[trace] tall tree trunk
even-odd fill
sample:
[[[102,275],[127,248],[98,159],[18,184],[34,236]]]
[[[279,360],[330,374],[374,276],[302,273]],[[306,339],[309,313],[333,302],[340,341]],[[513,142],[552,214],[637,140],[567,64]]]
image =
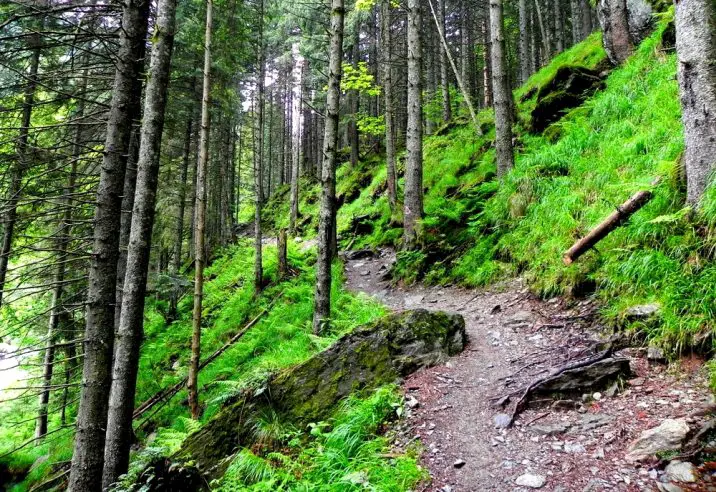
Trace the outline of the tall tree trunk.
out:
[[[546,27],[540,3],[540,0],[534,0],[534,4],[540,30],[541,34],[542,45],[543,53],[543,57],[546,61],[552,56],[552,39],[550,34],[550,30]]]
[[[395,215],[397,204],[396,151],[395,145],[394,100],[394,93],[392,71],[392,46],[390,0],[382,0],[380,5],[381,9],[380,17],[381,21],[382,63],[382,69],[385,121],[385,137],[387,180],[387,189],[388,199],[391,211],[391,215]],[[443,94],[448,96],[448,112],[449,110],[449,92],[447,92],[446,85],[443,85]],[[441,53],[441,63],[444,57]],[[441,64],[441,74],[443,69]]]
[[[592,8],[589,0],[581,0],[581,10],[582,18],[581,22],[582,32],[582,39],[584,39],[590,35],[593,29],[593,25]]]
[[[201,351],[201,335],[203,292],[203,273],[206,259],[205,242],[206,208],[206,180],[209,146],[210,104],[211,82],[211,50],[213,14],[213,0],[206,0],[203,83],[200,136],[196,175],[196,179],[194,232],[195,274],[192,325],[191,358],[187,381],[188,397],[191,415],[193,419],[198,419],[200,412],[198,397],[198,376]]]
[[[318,233],[318,255],[316,263],[316,277],[314,301],[313,330],[315,334],[320,334],[330,319],[331,293],[331,265],[334,253],[335,221],[336,210],[335,195],[335,175],[340,102],[340,84],[342,73],[342,52],[344,21],[344,0],[331,0],[330,41],[328,84],[323,149],[323,159],[320,179],[321,183],[321,197]]]
[[[421,71],[421,38],[420,34],[421,22],[420,0],[408,0],[408,9],[407,38],[408,60],[407,121],[406,146],[407,154],[405,176],[404,222],[404,246],[407,250],[416,248],[420,234],[420,221],[423,215],[423,165],[422,142],[422,94]]]
[[[191,142],[193,134],[193,122],[194,112],[192,108],[189,112],[186,129],[180,176],[180,186],[178,200],[177,199],[178,210],[176,220],[176,242],[174,246],[172,273],[177,276],[181,270],[184,232],[184,218],[186,205],[187,185],[188,172],[191,155]]]
[[[529,12],[527,6],[527,0],[519,0],[519,52],[520,74],[520,83],[524,84],[530,76],[530,69],[531,65],[529,45],[529,37],[528,22]]]
[[[261,218],[262,214],[262,207],[264,198],[262,178],[264,163],[264,130],[265,108],[265,85],[266,67],[265,50],[263,34],[263,22],[264,0],[260,0],[259,29],[259,71],[257,84],[258,100],[258,130],[256,134],[257,146],[258,151],[255,159],[254,172],[255,215],[254,220],[255,261],[254,268],[254,289],[256,296],[262,291],[263,287],[262,238]]]
[[[509,84],[506,57],[502,0],[490,0],[490,15],[492,39],[492,55],[493,77],[495,115],[496,135],[495,139],[497,167],[497,175],[502,176],[514,166],[514,160],[512,144],[512,92]]]
[[[106,424],[113,349],[116,284],[122,196],[132,122],[133,101],[137,96],[133,89],[142,69],[149,8],[149,2],[145,0],[127,0],[124,4],[120,43],[109,115],[94,218],[94,234],[93,253],[89,271],[87,305],[85,321],[83,377],[77,421],[77,427],[68,490],[81,492],[101,489]]]
[[[582,39],[583,34],[582,29],[582,14],[580,8],[581,4],[581,0],[570,0],[570,8],[572,32],[572,40],[573,44],[579,43]]]
[[[350,162],[353,167],[357,166],[359,159],[359,148],[360,140],[357,122],[360,100],[360,93],[356,90],[352,90],[349,97],[351,118],[348,125],[350,146]],[[357,69],[360,58],[360,25],[356,24],[354,31],[354,36],[352,41],[351,56],[353,67]]]
[[[446,43],[440,43],[440,75],[442,94],[442,116],[444,122],[449,122],[452,118],[452,112],[449,87],[448,66],[447,56],[449,48],[446,48]],[[445,0],[438,0],[438,23],[437,21],[438,34],[444,38],[445,27]]]
[[[716,6],[712,0],[679,0],[676,4],[676,43],[678,62],[678,78],[684,128],[685,146],[684,160],[687,180],[687,202],[694,206],[698,205],[706,188],[712,183],[716,165]]]
[[[153,36],[153,41],[140,141],[140,151],[137,167],[137,180],[130,232],[120,323],[116,338],[116,346],[112,382],[110,391],[106,438],[104,454],[105,461],[102,481],[103,489],[109,488],[128,468],[130,447],[133,440],[132,423],[140,349],[143,333],[143,319],[159,171],[161,146],[175,28],[176,0],[159,0]]]
[[[2,221],[3,229],[3,235],[0,253],[0,308],[2,305],[9,259],[11,253],[14,230],[17,218],[17,208],[22,187],[22,180],[25,170],[29,166],[28,149],[29,132],[36,90],[41,48],[41,42],[39,34],[34,34],[29,38],[32,49],[29,72],[27,76],[27,85],[24,92],[20,129],[17,144],[17,160],[11,171],[10,187],[7,197],[7,204]]]
[[[483,40],[485,56],[483,73],[484,83],[484,107],[491,107],[493,104],[492,70],[492,62],[491,57],[492,47],[491,49],[492,38],[490,32],[490,25],[489,14],[486,13],[483,18],[482,27]]]
[[[555,47],[556,53],[561,53],[564,49],[564,18],[561,6],[561,0],[553,0],[554,29],[555,37]]]
[[[303,95],[304,75],[304,62],[302,56],[296,62],[293,72],[293,83],[291,84],[295,91],[295,96],[292,102],[291,116],[292,138],[292,147],[290,189],[291,200],[290,205],[290,230],[292,234],[296,235],[296,224],[299,212],[299,177],[302,146],[303,141],[302,134]],[[304,126],[309,122],[303,121]],[[299,55],[298,50],[296,50],[296,55]]]

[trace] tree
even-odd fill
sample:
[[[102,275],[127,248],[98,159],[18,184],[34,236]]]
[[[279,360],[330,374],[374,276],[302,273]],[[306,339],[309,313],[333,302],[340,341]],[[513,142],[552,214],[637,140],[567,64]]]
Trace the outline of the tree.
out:
[[[405,177],[404,222],[403,240],[405,249],[412,249],[416,247],[419,235],[419,223],[423,215],[423,165],[422,142],[422,94],[421,71],[421,23],[420,0],[409,0],[407,5],[408,11],[407,36],[408,64],[408,74],[407,105],[408,117],[406,139],[406,147],[407,153]]]
[[[102,485],[105,490],[127,471],[132,440],[132,423],[140,349],[143,333],[144,309],[159,170],[159,161],[175,28],[176,0],[159,0],[154,31],[150,66],[141,132],[136,188],[128,248],[126,274],[119,327],[117,334],[112,383],[110,392]]]
[[[259,0],[258,35],[258,54],[257,95],[258,115],[256,123],[257,127],[254,132],[255,145],[254,154],[254,203],[255,207],[254,228],[255,259],[254,264],[254,289],[257,296],[263,290],[262,229],[261,225],[262,207],[264,198],[263,179],[265,152],[264,143],[265,100],[266,62],[264,36],[264,0]]]
[[[291,233],[296,234],[296,224],[299,212],[299,179],[301,152],[302,134],[302,124],[301,117],[303,105],[302,101],[303,95],[304,75],[304,62],[303,57],[300,57],[299,53],[295,53],[297,60],[292,72],[292,88],[295,92],[295,96],[292,100],[291,119],[292,140],[291,145],[292,150],[290,172],[290,227]]]
[[[192,325],[191,357],[187,385],[191,418],[198,419],[200,412],[198,397],[198,377],[201,349],[201,334],[203,295],[203,272],[206,259],[205,242],[206,208],[206,178],[209,147],[209,134],[210,114],[209,110],[211,89],[211,56],[213,0],[206,0],[206,12],[204,46],[204,59],[201,122],[198,159],[196,175],[195,218],[195,274]]]
[[[330,318],[331,294],[331,265],[334,254],[335,218],[336,211],[335,194],[335,180],[340,102],[340,87],[342,72],[344,14],[344,0],[331,0],[328,81],[322,163],[320,176],[321,192],[318,233],[318,255],[316,263],[316,276],[314,300],[313,331],[319,335]]]
[[[527,8],[527,0],[519,0],[519,49],[520,83],[525,83],[529,77],[531,70],[529,42],[529,37],[528,22],[529,12]]]
[[[380,6],[382,69],[383,94],[384,98],[385,140],[387,177],[387,192],[389,204],[391,208],[391,214],[395,214],[397,206],[396,150],[395,138],[394,95],[392,69],[392,48],[390,0],[382,0]],[[448,109],[449,107],[449,91],[443,86],[444,94],[448,94]],[[446,121],[450,119],[449,113]]]
[[[491,55],[492,63],[496,135],[495,139],[497,168],[497,176],[502,176],[514,166],[514,160],[512,142],[512,110],[513,106],[512,93],[509,83],[505,44],[502,0],[490,0],[490,19],[492,39],[492,51]]]
[[[100,490],[101,486],[107,412],[113,350],[115,299],[122,194],[130,134],[134,115],[130,113],[136,94],[132,92],[141,68],[147,28],[149,2],[144,0],[128,0],[124,5],[118,58],[106,135],[103,159],[94,218],[94,241],[88,283],[87,305],[85,325],[83,379],[77,421],[77,428],[68,489],[74,491]]]
[[[676,44],[678,63],[678,78],[685,142],[684,162],[687,181],[687,202],[692,205],[698,205],[706,189],[713,180],[716,164],[716,37],[714,30],[716,23],[716,6],[712,0],[679,0],[676,4]]]

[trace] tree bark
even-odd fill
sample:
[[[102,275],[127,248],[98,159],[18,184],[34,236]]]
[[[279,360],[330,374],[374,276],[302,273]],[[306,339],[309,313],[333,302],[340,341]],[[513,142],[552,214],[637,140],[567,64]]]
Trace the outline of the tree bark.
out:
[[[554,31],[555,37],[555,53],[561,53],[564,49],[564,19],[561,7],[561,0],[553,0]]]
[[[342,49],[345,11],[343,0],[331,0],[330,31],[330,42],[328,83],[323,148],[323,158],[320,178],[321,184],[321,196],[318,233],[318,254],[316,264],[316,278],[314,300],[313,333],[319,335],[330,321],[331,291],[331,265],[334,253],[335,221],[336,210],[335,195],[335,179],[340,102],[340,83],[342,75]]]
[[[491,59],[492,45],[490,30],[490,26],[489,13],[483,17],[482,29],[484,49],[484,67],[483,71],[484,83],[484,107],[492,107],[493,103],[492,71],[492,63]]]
[[[490,15],[492,39],[492,61],[496,135],[495,139],[497,168],[497,176],[504,176],[514,165],[514,160],[512,142],[512,93],[509,83],[506,59],[503,15],[502,0],[490,0]]]
[[[287,247],[287,233],[286,229],[282,228],[279,232],[277,240],[277,253],[278,275],[279,280],[285,279],[288,275]]]
[[[206,0],[206,7],[202,101],[200,137],[196,174],[195,214],[194,224],[195,228],[194,237],[195,241],[195,274],[192,325],[191,357],[187,381],[188,398],[191,415],[193,419],[198,419],[200,412],[198,397],[198,376],[201,351],[201,335],[203,292],[203,273],[206,259],[205,242],[206,208],[206,180],[209,146],[210,105],[211,83],[211,52],[213,13],[213,0]]]
[[[445,43],[441,43],[439,59],[440,67],[440,81],[442,93],[442,118],[445,123],[449,122],[452,118],[452,111],[449,87],[448,66],[448,62],[447,58],[448,52]],[[438,0],[438,20],[437,22],[438,34],[445,38],[441,33],[445,33],[445,0]]]
[[[188,172],[191,155],[191,142],[193,134],[193,123],[194,111],[190,109],[186,129],[181,169],[180,174],[180,186],[178,200],[177,199],[178,210],[176,220],[176,241],[174,249],[172,271],[173,275],[178,275],[181,269],[184,231],[184,218],[186,205],[187,185]]]
[[[384,97],[386,163],[387,175],[387,192],[391,215],[395,214],[397,207],[397,196],[396,155],[394,119],[395,113],[394,102],[392,68],[392,43],[390,9],[390,0],[381,0],[381,40],[382,44],[381,51],[383,55],[382,62],[383,93]],[[447,85],[443,85],[443,105],[447,94],[449,111],[449,91],[445,90]],[[444,56],[441,49],[441,81],[446,84],[446,80],[442,79],[443,64]],[[451,116],[448,112],[448,121]],[[442,116],[445,118],[445,111]]]
[[[580,7],[582,2],[579,0],[570,0],[571,17],[572,25],[572,41],[574,45],[581,42],[583,34],[582,25],[582,15]]]
[[[527,0],[519,0],[518,8],[519,12],[519,51],[520,73],[520,83],[524,84],[530,76],[530,61],[529,38],[528,22],[529,12],[527,8]]]
[[[262,176],[263,172],[265,151],[264,146],[265,93],[266,64],[263,31],[263,23],[264,1],[260,0],[259,29],[259,69],[257,85],[258,99],[258,117],[256,139],[258,152],[254,161],[254,192],[255,198],[254,237],[255,260],[254,269],[254,289],[256,296],[263,290],[262,241],[262,232],[261,225],[262,207],[264,198]]]
[[[543,59],[548,60],[552,55],[552,47],[551,49],[552,41],[549,29],[546,28],[540,4],[540,0],[534,0],[534,4],[540,30],[543,49]]]
[[[78,492],[101,490],[105,436],[113,347],[117,265],[118,258],[121,203],[129,141],[134,116],[131,112],[133,105],[135,82],[140,76],[143,60],[149,5],[147,0],[127,0],[124,5],[120,43],[109,115],[94,218],[94,240],[88,282],[88,292],[85,322],[83,378],[77,420],[77,427],[68,490]]]
[[[405,177],[404,220],[404,248],[409,250],[417,247],[420,234],[420,221],[423,215],[423,165],[422,142],[422,92],[421,69],[421,37],[420,33],[421,21],[420,0],[408,0],[408,7],[407,48],[408,52],[408,78],[407,103],[408,119],[406,137],[406,147],[407,153]]]
[[[697,207],[705,191],[713,179],[716,168],[716,4],[711,0],[679,0],[676,4],[676,43],[678,63],[678,79],[684,128],[685,148],[684,160],[687,184],[687,203]]]
[[[151,58],[141,130],[139,159],[137,165],[137,179],[130,233],[120,321],[116,339],[115,359],[109,401],[109,407],[104,455],[105,461],[102,481],[103,489],[109,488],[128,468],[130,447],[133,441],[132,418],[136,387],[140,348],[143,335],[143,318],[153,225],[160,164],[160,154],[175,28],[176,0],[159,0],[154,28]]]
[[[296,225],[299,213],[299,177],[302,146],[302,111],[303,105],[304,65],[302,57],[297,60],[293,72],[293,82],[291,85],[295,92],[295,96],[292,101],[291,117],[292,137],[292,153],[291,164],[290,187],[291,202],[290,203],[290,223],[289,227],[292,234],[296,235]],[[298,50],[295,55],[299,55]]]

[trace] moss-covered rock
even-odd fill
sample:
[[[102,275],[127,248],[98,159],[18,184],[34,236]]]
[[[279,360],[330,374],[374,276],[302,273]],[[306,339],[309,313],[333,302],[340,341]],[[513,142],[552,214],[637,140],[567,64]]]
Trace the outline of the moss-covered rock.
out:
[[[270,409],[279,414],[284,422],[300,427],[327,418],[341,400],[356,391],[370,390],[395,381],[419,369],[443,362],[463,349],[467,339],[462,316],[416,310],[389,315],[357,329],[341,338],[330,347],[301,364],[275,375],[261,392],[244,395],[227,406],[198,431],[189,437],[175,457],[176,461],[184,464],[183,470],[190,464],[211,478],[222,474],[226,458],[240,447],[253,443],[252,426],[253,416]]]
[[[531,114],[531,130],[536,133],[544,131],[548,126],[562,118],[567,110],[579,106],[598,89],[602,87],[604,75],[599,69],[594,70],[578,66],[566,65],[559,68],[553,77],[539,89],[535,106]]]

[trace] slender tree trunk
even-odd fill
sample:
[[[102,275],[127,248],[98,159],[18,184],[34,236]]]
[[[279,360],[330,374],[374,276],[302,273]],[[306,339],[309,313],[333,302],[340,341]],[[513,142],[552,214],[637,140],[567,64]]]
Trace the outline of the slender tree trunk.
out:
[[[698,206],[707,187],[713,182],[716,169],[716,30],[716,4],[711,0],[679,0],[676,4],[676,43],[678,62],[678,78],[684,128],[685,148],[684,160],[687,180],[687,203],[693,206]]]
[[[201,335],[203,292],[203,273],[206,259],[205,242],[206,208],[206,181],[209,147],[210,104],[211,82],[211,50],[213,14],[213,5],[212,0],[207,0],[206,5],[203,82],[200,138],[196,174],[194,251],[195,255],[195,275],[192,326],[191,357],[187,383],[190,412],[193,419],[198,419],[200,412],[198,397],[198,376],[201,351]]]
[[[263,23],[264,1],[260,0],[259,29],[259,71],[257,84],[258,100],[258,118],[257,147],[258,151],[255,159],[254,174],[255,215],[254,220],[255,261],[254,268],[254,291],[257,296],[263,289],[262,237],[261,218],[264,197],[262,179],[264,164],[264,130],[265,108],[265,81],[266,73],[263,31]]]
[[[496,149],[497,171],[498,176],[502,176],[514,167],[514,160],[512,144],[512,94],[509,83],[506,58],[502,0],[490,0],[490,15],[492,39],[492,58],[496,135],[495,141]]]
[[[390,0],[381,0],[381,40],[382,44],[381,51],[383,55],[382,64],[383,91],[385,110],[385,136],[387,179],[387,191],[391,214],[395,215],[397,204],[396,152],[395,143],[394,102],[392,68],[392,51],[390,7]],[[449,93],[443,84],[443,93],[448,95],[448,111],[449,109]]]
[[[432,0],[428,0],[432,15],[439,33],[439,36],[443,45],[444,51],[453,69],[454,74],[466,105],[477,134],[481,136],[481,131],[472,100],[471,94],[469,88],[466,84],[465,74],[469,74],[468,69],[471,57],[466,62],[463,58],[463,72],[459,72],[452,56],[449,50],[445,36],[444,27],[439,21]],[[419,33],[415,36],[418,37],[418,47],[420,43]],[[465,46],[463,46],[463,50],[468,49],[469,43]],[[410,94],[410,79],[408,83]],[[410,62],[410,48],[408,61]],[[409,118],[410,116],[410,106],[409,108]]]
[[[27,78],[28,82],[24,94],[22,109],[21,124],[17,144],[17,161],[11,170],[10,188],[8,192],[6,209],[2,220],[3,230],[3,235],[0,253],[0,308],[2,304],[9,259],[11,253],[14,230],[17,218],[17,208],[22,186],[22,180],[25,170],[29,166],[28,149],[29,132],[36,90],[41,48],[39,34],[31,36],[30,44],[33,46],[29,71]]]
[[[420,0],[408,0],[407,46],[408,52],[408,83],[407,102],[408,118],[406,138],[406,147],[407,153],[405,177],[404,225],[404,249],[416,249],[420,233],[420,221],[423,215],[423,165],[422,142],[422,94],[421,71]]]
[[[491,107],[493,104],[492,69],[491,52],[492,52],[489,15],[486,13],[483,19],[482,27],[483,41],[485,47],[484,51],[485,55],[483,75],[484,81],[484,107]]]
[[[440,54],[439,58],[440,68],[440,77],[442,93],[442,116],[444,122],[449,122],[452,118],[452,112],[449,87],[448,66],[447,56],[449,48],[446,48],[446,43],[441,42],[440,47]],[[445,26],[445,0],[438,0],[438,6],[437,10],[438,14],[437,29],[441,39],[444,38]]]
[[[572,40],[573,44],[578,44],[582,39],[582,14],[580,8],[581,4],[580,0],[570,0],[570,6],[572,26]]]
[[[561,6],[561,0],[553,0],[554,29],[555,37],[555,47],[556,53],[561,53],[564,49],[565,42],[564,39],[564,17]]]
[[[179,194],[177,202],[178,207],[178,211],[176,219],[176,240],[173,258],[172,274],[178,275],[181,268],[184,231],[184,218],[186,205],[187,185],[188,172],[191,155],[191,143],[193,132],[193,121],[194,111],[190,109],[185,136],[182,163],[180,174],[180,185]]]
[[[352,90],[349,97],[351,117],[348,127],[350,146],[350,161],[352,166],[357,166],[359,159],[359,148],[360,140],[357,122],[357,118],[359,110],[360,100],[360,93],[356,90]],[[353,67],[357,69],[360,55],[360,25],[357,24],[354,29],[354,36],[352,41],[351,56]]]
[[[581,10],[582,18],[581,22],[582,32],[582,39],[587,38],[591,33],[593,29],[593,25],[592,10],[589,0],[581,0]]]
[[[293,71],[293,86],[296,92],[292,104],[291,117],[292,115],[292,151],[290,185],[290,193],[291,197],[290,208],[290,230],[292,234],[296,235],[296,224],[299,213],[299,176],[302,146],[302,124],[303,104],[304,66],[303,59],[299,58]]]
[[[120,323],[116,338],[115,360],[109,402],[102,489],[108,489],[128,468],[130,447],[133,441],[132,423],[140,349],[143,333],[143,318],[159,170],[161,145],[175,27],[176,0],[160,0],[158,4],[153,39],[151,59],[141,131],[136,190],[131,225]]]
[[[544,53],[543,54],[544,59],[547,60],[552,57],[552,40],[550,34],[550,30],[545,27],[545,22],[543,16],[542,10],[540,4],[540,0],[534,0],[534,4],[536,12],[540,30],[543,49]]]
[[[129,142],[132,125],[135,82],[140,76],[143,60],[149,5],[146,0],[127,0],[124,5],[120,44],[109,115],[94,218],[94,241],[89,272],[87,305],[85,323],[83,380],[77,419],[77,429],[68,488],[72,492],[82,492],[101,489],[106,424],[113,349],[116,284],[122,195]]]
[[[318,255],[316,263],[316,278],[314,302],[313,330],[316,335],[320,334],[330,319],[331,293],[331,266],[334,250],[336,204],[335,199],[335,175],[340,104],[340,84],[342,73],[342,52],[344,21],[344,0],[331,0],[330,41],[328,84],[321,176],[321,197],[318,234]]]
[[[520,83],[524,84],[530,76],[530,62],[529,39],[528,20],[529,12],[527,8],[527,0],[519,0],[519,51],[520,73]]]

